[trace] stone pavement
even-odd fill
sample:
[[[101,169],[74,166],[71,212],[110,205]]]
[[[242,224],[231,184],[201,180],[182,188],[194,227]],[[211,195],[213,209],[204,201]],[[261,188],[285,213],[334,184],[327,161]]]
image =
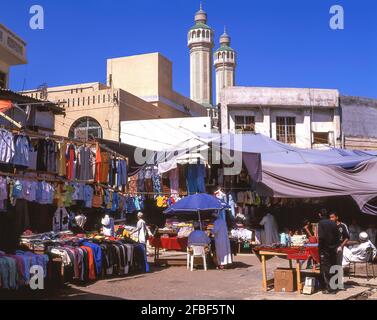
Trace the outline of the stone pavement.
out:
[[[377,280],[368,281],[361,279],[352,279],[346,284],[346,290],[339,292],[335,295],[325,295],[319,293],[309,296],[292,293],[276,293],[272,291],[266,292],[262,291],[262,275],[260,261],[253,255],[240,255],[235,258],[235,265],[233,269],[223,271],[217,270],[210,270],[206,272],[201,270],[187,271],[185,267],[156,267],[151,264],[151,273],[121,278],[102,280],[86,287],[70,286],[61,291],[55,296],[49,298],[60,299],[118,299],[141,300],[170,300],[174,299],[183,300],[195,299],[200,300],[340,300],[353,299],[370,291],[373,287],[377,288]],[[272,277],[274,270],[278,267],[288,267],[288,261],[277,258],[268,261],[268,276]]]

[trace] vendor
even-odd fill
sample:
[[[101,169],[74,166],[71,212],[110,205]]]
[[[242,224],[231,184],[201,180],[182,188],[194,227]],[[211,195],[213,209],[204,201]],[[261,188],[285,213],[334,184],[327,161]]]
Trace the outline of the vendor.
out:
[[[210,244],[210,239],[207,234],[203,231],[201,230],[200,226],[201,225],[197,222],[194,223],[194,228],[195,230],[189,235],[188,240],[188,246],[196,245],[201,246],[206,246]]]
[[[359,236],[360,243],[361,244],[351,249],[349,249],[346,247],[344,248],[342,265],[348,267],[349,263],[353,263],[368,262],[368,259],[372,258],[374,260],[376,257],[377,253],[377,249],[369,239],[369,235],[365,232],[361,232]],[[373,257],[368,257],[368,249],[371,250],[372,256]]]
[[[213,216],[217,219],[214,223],[214,227],[212,230],[215,240],[216,255],[217,261],[217,265],[219,269],[223,270],[227,265],[232,264],[232,258],[230,241],[229,239],[227,226],[225,221],[217,213]]]
[[[259,224],[264,227],[265,236],[265,240],[264,244],[274,244],[279,243],[279,237],[278,226],[276,221],[273,215],[269,213],[267,213],[260,222]]]
[[[148,227],[147,227],[146,223],[143,219],[144,214],[141,212],[140,211],[137,215],[138,220],[136,228],[131,234],[137,233],[137,238],[139,243],[146,244],[148,235],[149,236],[152,236],[152,234]]]

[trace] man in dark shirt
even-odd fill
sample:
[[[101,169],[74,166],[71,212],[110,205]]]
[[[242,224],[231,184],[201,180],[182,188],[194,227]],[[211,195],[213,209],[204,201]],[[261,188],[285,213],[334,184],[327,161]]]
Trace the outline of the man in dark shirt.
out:
[[[341,221],[337,213],[333,211],[330,215],[330,220],[335,222],[339,231],[340,237],[340,246],[337,250],[337,264],[341,266],[342,266],[343,256],[343,250],[344,248],[347,244],[350,238],[350,236],[349,231],[347,225],[342,222]]]
[[[327,215],[322,212],[319,215],[321,220],[320,221],[318,227],[319,252],[320,258],[320,269],[321,273],[322,283],[325,289],[323,293],[328,294],[333,293],[337,290],[332,289],[330,285],[330,280],[332,276],[330,273],[330,268],[337,264],[337,250],[340,245],[340,234],[336,224],[334,221],[329,220]]]

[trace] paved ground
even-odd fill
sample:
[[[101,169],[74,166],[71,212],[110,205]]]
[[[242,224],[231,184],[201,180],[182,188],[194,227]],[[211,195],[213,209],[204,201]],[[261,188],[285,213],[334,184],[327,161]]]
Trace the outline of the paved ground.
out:
[[[193,272],[187,271],[185,267],[172,267],[158,268],[151,265],[152,273],[123,278],[103,280],[86,287],[70,286],[60,291],[59,294],[49,298],[66,299],[99,299],[162,300],[180,299],[215,300],[294,300],[298,299],[307,300],[336,300],[354,299],[365,296],[367,298],[373,294],[373,288],[377,288],[377,282],[357,279],[351,279],[347,285],[345,290],[331,296],[318,293],[310,296],[300,295],[296,293],[275,293],[274,291],[264,292],[261,287],[261,266],[259,261],[254,255],[236,256],[234,268],[226,271],[212,270],[207,271],[197,270]],[[288,262],[277,258],[268,261],[268,270],[269,276],[271,278],[276,267],[288,267]]]

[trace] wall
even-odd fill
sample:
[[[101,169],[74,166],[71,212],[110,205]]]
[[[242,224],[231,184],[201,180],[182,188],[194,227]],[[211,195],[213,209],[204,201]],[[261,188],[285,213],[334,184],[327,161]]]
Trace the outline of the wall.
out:
[[[374,150],[377,150],[377,99],[372,99],[361,97],[342,96],[340,99],[340,103],[342,112],[342,128],[344,136],[344,144],[347,149]]]
[[[236,115],[255,116],[255,128],[256,132],[267,136],[276,139],[277,135],[276,128],[276,117],[296,117],[296,146],[304,148],[312,148],[312,132],[318,132],[331,133],[329,138],[331,145],[340,146],[341,129],[339,112],[337,100],[338,94],[337,90],[307,89],[254,88],[235,87],[224,89],[221,95],[221,124],[223,133],[230,132],[235,133],[235,125],[234,120]],[[317,145],[313,147],[322,147],[322,145]],[[324,93],[323,97],[320,93]]]

